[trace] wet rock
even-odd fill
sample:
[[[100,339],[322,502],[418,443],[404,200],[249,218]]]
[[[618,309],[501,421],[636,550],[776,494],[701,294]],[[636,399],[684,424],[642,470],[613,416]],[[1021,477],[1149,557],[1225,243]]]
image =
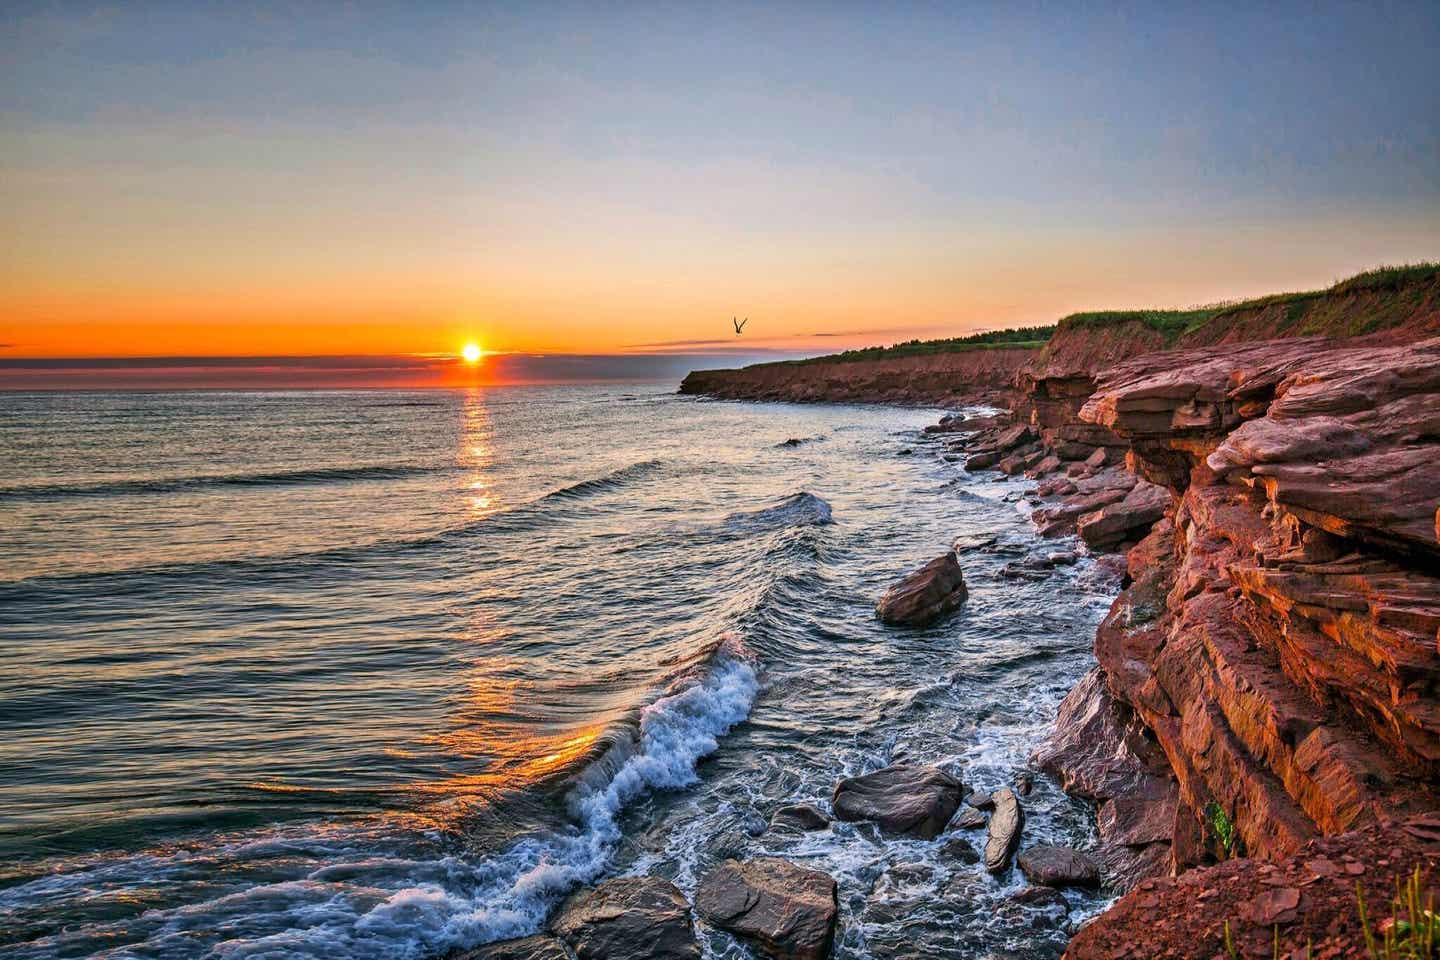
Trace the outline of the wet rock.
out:
[[[770,823],[772,829],[791,829],[805,832],[822,830],[830,827],[831,819],[815,806],[808,804],[795,804],[782,807],[775,811]]]
[[[570,955],[558,939],[545,935],[527,937],[497,942],[452,956],[449,960],[570,960]]]
[[[777,858],[764,858],[744,862],[727,860],[705,877],[696,893],[695,908],[707,921],[753,943],[768,956],[782,960],[819,960],[829,955],[837,914],[836,884],[830,876]]]
[[[1022,797],[1029,796],[1033,790],[1034,782],[1033,774],[1027,771],[1022,771],[1017,773],[1014,779],[1014,788],[1016,793]]]
[[[962,570],[952,549],[890,587],[876,605],[876,614],[883,622],[894,625],[925,626],[961,606],[968,594]]]
[[[581,960],[640,960],[644,958],[662,958],[666,960],[697,960],[702,955],[691,925],[689,907],[682,893],[669,881],[653,877],[615,879],[572,895],[561,907],[550,923],[550,930],[565,941]]]
[[[987,840],[984,852],[985,868],[994,874],[1007,870],[1020,840],[1024,820],[1023,811],[1019,801],[1011,789],[1003,788],[993,794],[995,809],[988,822]]]
[[[897,764],[868,774],[840,780],[834,788],[832,807],[837,818],[844,821],[874,821],[887,831],[927,839],[935,838],[944,830],[959,805],[965,786],[940,768]]]
[[[1164,515],[1171,505],[1170,491],[1155,484],[1141,481],[1121,501],[1104,506],[1094,512],[1082,515],[1077,520],[1077,532],[1092,548],[1103,549],[1113,547],[1127,540],[1138,540]]]
[[[1001,453],[993,451],[985,451],[971,454],[964,465],[968,471],[979,471],[993,468],[1001,458]]]
[[[950,822],[950,829],[967,830],[980,829],[986,826],[987,818],[981,811],[967,803],[962,805]]]
[[[1037,845],[1021,852],[1018,859],[1020,869],[1032,883],[1050,887],[1080,886],[1095,887],[1099,885],[1101,873],[1099,864],[1087,855],[1067,846],[1053,845]]]

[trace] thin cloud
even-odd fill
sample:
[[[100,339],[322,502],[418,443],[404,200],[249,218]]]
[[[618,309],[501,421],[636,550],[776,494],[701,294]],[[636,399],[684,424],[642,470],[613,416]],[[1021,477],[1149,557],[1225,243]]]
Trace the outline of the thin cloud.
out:
[[[665,348],[696,346],[712,346],[735,343],[733,339],[693,339],[689,340],[677,340],[623,345],[620,349]]]

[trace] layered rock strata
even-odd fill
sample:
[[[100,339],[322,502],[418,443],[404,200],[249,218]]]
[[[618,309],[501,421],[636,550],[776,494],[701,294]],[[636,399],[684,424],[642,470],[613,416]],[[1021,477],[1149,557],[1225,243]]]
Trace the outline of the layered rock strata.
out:
[[[1440,539],[1440,339],[1387,348],[1302,339],[1128,360],[1103,373],[1080,414],[1127,439],[1131,467],[1170,492],[1174,506],[1129,555],[1129,582],[1097,633],[1096,650],[1106,694],[1114,700],[1111,734],[1138,720],[1144,735],[1130,743],[1162,751],[1178,794],[1169,841],[1172,871],[1239,853],[1265,859],[1288,857],[1316,836],[1341,834],[1434,808],[1440,746]],[[1110,759],[1052,750],[1044,761],[1102,803],[1128,794],[1107,783],[1117,773]],[[1141,834],[1151,844],[1163,843],[1148,813]],[[1120,766],[1121,779],[1154,764]]]

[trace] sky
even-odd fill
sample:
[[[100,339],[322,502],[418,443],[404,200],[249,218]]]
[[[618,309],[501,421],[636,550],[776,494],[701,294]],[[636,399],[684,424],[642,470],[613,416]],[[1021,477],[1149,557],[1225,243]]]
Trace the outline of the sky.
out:
[[[939,4],[897,3],[276,4],[7,2],[0,25],[0,362],[107,357],[448,357],[473,340],[492,353],[610,355],[805,353],[1051,321],[1076,309],[1187,305],[1323,285],[1368,267],[1440,256],[1440,4]],[[730,317],[751,318],[738,339]]]

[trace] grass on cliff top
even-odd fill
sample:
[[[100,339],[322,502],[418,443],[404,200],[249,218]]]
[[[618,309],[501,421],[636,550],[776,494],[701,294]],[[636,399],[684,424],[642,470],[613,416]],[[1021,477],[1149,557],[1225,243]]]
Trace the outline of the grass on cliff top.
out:
[[[1223,301],[1186,309],[1157,309],[1081,312],[1060,319],[1058,330],[1101,329],[1133,322],[1143,324],[1158,332],[1170,344],[1218,319],[1277,306],[1286,306],[1285,325],[1302,333],[1319,332],[1319,318],[1307,318],[1308,311],[1319,301],[1367,293],[1393,293],[1413,286],[1418,294],[1420,286],[1440,280],[1440,262],[1420,263],[1378,267],[1336,282],[1326,289],[1274,294],[1246,300]],[[1351,335],[1367,332],[1385,325],[1385,316],[1376,315],[1367,324],[1347,331]]]
[[[779,361],[758,366],[783,365],[805,365],[819,363],[851,362],[997,349],[1038,349],[1043,347],[1055,330],[1055,326],[1039,326],[978,333],[963,337],[933,340],[912,340],[885,347],[873,347],[849,350],[836,354],[790,361]]]
[[[1315,333],[1345,325],[1333,322],[1335,312],[1344,308],[1335,303],[1346,296],[1368,293],[1392,293],[1411,288],[1415,304],[1407,304],[1402,297],[1358,319],[1348,319],[1347,335],[1371,332],[1403,319],[1409,307],[1419,303],[1425,286],[1440,280],[1440,261],[1378,267],[1335,282],[1327,289],[1276,294],[1247,300],[1224,301],[1185,309],[1146,309],[1079,312],[1065,317],[1054,326],[1035,326],[973,334],[969,336],[934,340],[913,340],[884,347],[871,347],[800,360],[774,361],[754,366],[786,366],[875,360],[996,349],[1041,349],[1057,330],[1095,330],[1138,323],[1159,332],[1167,346],[1215,321],[1244,312],[1279,306],[1287,308],[1275,335]]]

